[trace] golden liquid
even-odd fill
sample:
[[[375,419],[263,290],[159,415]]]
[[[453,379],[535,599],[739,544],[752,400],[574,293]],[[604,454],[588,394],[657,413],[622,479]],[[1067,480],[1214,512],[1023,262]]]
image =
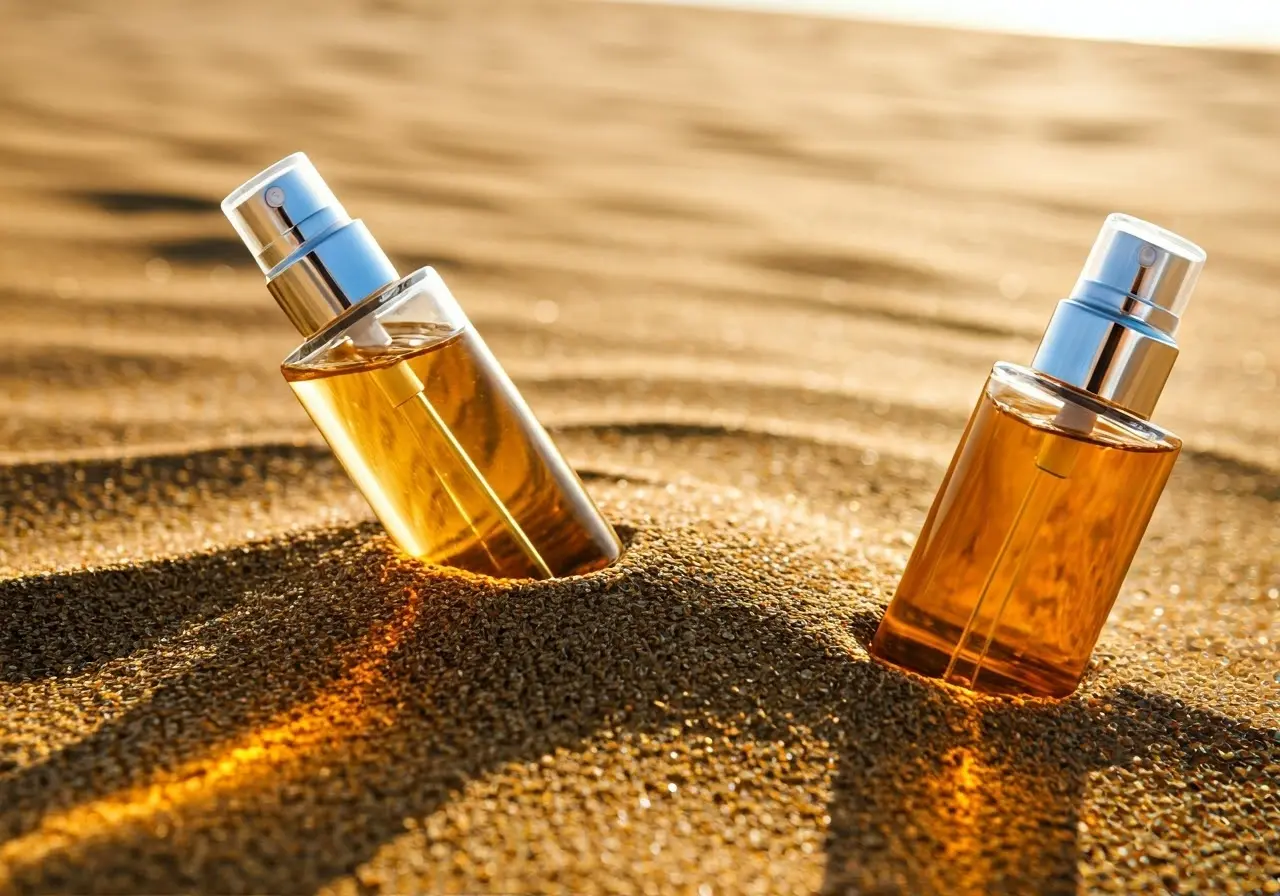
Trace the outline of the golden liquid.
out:
[[[1062,697],[1076,689],[1181,446],[1175,438],[1141,438],[1121,422],[1100,415],[1089,434],[1054,429],[1054,409],[1015,391],[994,400],[989,389],[979,402],[929,514],[896,593],[874,638],[872,653],[891,663],[983,692]]]
[[[426,561],[499,577],[540,579],[582,573],[607,566],[620,556],[622,544],[478,335],[469,327],[459,331],[431,324],[392,322],[384,324],[390,345],[367,347],[346,339],[300,365],[285,365],[281,372],[389,533],[408,554]]]

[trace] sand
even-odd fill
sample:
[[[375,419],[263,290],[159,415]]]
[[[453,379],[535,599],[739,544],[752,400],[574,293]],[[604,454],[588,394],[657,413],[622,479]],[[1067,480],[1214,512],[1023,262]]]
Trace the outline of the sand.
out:
[[[186,4],[68,2],[0,6],[0,309],[5,328],[0,385],[0,890],[20,892],[360,892],[873,893],[1276,892],[1280,885],[1280,300],[1279,55],[1079,43],[771,16],[592,4],[323,0],[293,9],[225,0],[201,13]],[[1025,362],[1106,212],[1148,216],[1203,243],[1211,259],[1180,338],[1185,351],[1156,416],[1188,443],[1079,692],[1061,704],[983,699],[875,665],[865,650],[985,374],[995,359]],[[279,378],[276,364],[297,342],[215,204],[260,166],[303,148],[403,268],[435,263],[629,543],[617,568],[562,583],[505,583],[401,562]]]

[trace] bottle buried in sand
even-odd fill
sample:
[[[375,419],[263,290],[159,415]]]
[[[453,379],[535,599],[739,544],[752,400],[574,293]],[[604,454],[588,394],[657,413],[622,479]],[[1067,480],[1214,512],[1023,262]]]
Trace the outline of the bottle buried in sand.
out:
[[[896,593],[876,633],[871,652],[885,661],[982,692],[1062,697],[1075,690],[1182,445],[1175,435],[1148,422],[1178,353],[1175,332],[1206,257],[1197,245],[1149,223],[1120,214],[1107,219],[1070,297],[1058,304],[1030,368],[996,363],[933,504]]]
[[[392,537],[408,554],[425,561],[500,577],[546,579],[605,568],[621,555],[621,542],[441,280],[429,266],[401,279],[362,221],[351,219],[304,154],[298,153],[274,164],[231,193],[222,203],[223,210],[266,275],[269,291],[306,340],[281,365],[285,379]]]

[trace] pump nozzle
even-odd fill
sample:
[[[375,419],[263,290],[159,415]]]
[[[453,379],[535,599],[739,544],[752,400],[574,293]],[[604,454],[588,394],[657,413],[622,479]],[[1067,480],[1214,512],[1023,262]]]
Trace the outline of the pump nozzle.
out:
[[[268,287],[287,316],[304,335],[311,336],[347,308],[399,280],[398,274],[362,221],[351,218],[304,153],[295,153],[270,166],[229,194],[220,206],[267,277]]]
[[[1151,415],[1179,351],[1174,337],[1207,255],[1195,244],[1154,224],[1119,213],[1108,216],[1069,298],[1058,304],[1031,365],[1037,370],[1092,393],[1147,419]]]

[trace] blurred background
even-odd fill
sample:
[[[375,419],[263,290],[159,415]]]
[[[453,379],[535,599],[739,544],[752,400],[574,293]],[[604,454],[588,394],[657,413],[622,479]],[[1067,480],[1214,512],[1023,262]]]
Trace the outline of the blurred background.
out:
[[[1149,218],[1205,245],[1211,261],[1180,335],[1184,352],[1157,417],[1200,448],[1273,465],[1280,462],[1280,415],[1275,415],[1280,302],[1276,300],[1280,122],[1275,115],[1280,58],[1267,50],[1158,47],[735,12],[584,2],[326,0],[300,5],[222,1],[216,10],[150,0],[107,9],[97,2],[12,0],[3,7],[0,93],[0,299],[9,336],[0,372],[0,452],[10,456],[256,439],[311,429],[274,369],[297,340],[216,205],[236,184],[292,150],[307,151],[354,216],[363,217],[403,271],[435,264],[549,423],[651,416],[750,416],[818,429],[854,421],[872,437],[875,422],[844,398],[906,409],[966,409],[993,359],[1027,362],[1055,301],[1069,289],[1105,213],[1117,210]],[[1231,30],[1230,3],[1199,20],[1209,40],[1268,39],[1267,27]],[[1080,30],[1100,10],[1077,3],[1078,14],[1013,18],[1015,24]],[[1101,18],[1142,41],[1143,16]],[[1156,39],[1187,11],[1145,17]],[[938,7],[919,2],[895,9],[919,17]],[[1001,5],[977,4],[968,25]]]

